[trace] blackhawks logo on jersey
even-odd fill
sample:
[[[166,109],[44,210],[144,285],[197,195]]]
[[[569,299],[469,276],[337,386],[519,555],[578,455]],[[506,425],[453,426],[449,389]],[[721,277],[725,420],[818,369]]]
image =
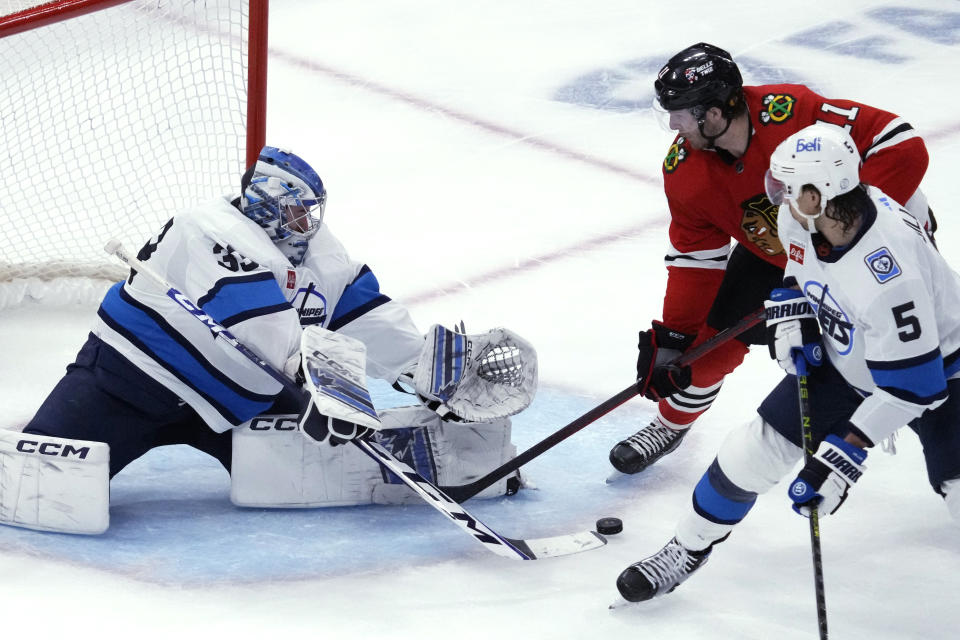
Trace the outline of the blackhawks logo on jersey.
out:
[[[762,103],[764,110],[759,114],[760,122],[765,125],[768,124],[780,124],[790,119],[793,115],[793,110],[796,100],[792,95],[786,94],[768,94],[763,98]]]
[[[766,255],[773,256],[785,253],[778,235],[777,216],[779,207],[772,204],[765,194],[758,194],[740,203],[743,213],[742,221],[740,225],[748,241],[752,243]]]
[[[672,173],[687,156],[687,151],[684,146],[685,138],[679,137],[669,149],[663,163],[664,170],[668,173]]]

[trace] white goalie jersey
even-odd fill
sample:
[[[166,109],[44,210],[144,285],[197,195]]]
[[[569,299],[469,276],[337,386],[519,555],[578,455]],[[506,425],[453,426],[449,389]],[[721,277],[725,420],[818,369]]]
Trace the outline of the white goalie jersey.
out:
[[[789,256],[784,276],[795,278],[817,314],[826,354],[850,385],[868,396],[853,415],[850,421],[876,443],[921,414],[941,404],[947,396],[946,379],[960,376],[960,279],[934,247],[915,218],[879,190],[869,186],[868,192],[876,210],[864,215],[861,228],[851,244],[818,255],[815,238],[795,221],[785,205],[779,212],[780,235]]]
[[[367,345],[367,375],[392,381],[416,361],[424,341],[405,309],[379,291],[379,284],[367,265],[353,261],[325,224],[312,237],[302,265],[295,268],[256,224],[244,216],[226,199],[219,198],[174,216],[140,251],[137,258],[147,262],[203,310],[276,369],[282,370],[287,360],[299,352],[301,326],[316,324],[352,336]],[[232,348],[216,340],[213,333],[151,281],[132,273],[130,278],[113,286],[103,300],[93,332],[195,409],[211,428],[221,433],[267,411],[282,388],[279,383]]]

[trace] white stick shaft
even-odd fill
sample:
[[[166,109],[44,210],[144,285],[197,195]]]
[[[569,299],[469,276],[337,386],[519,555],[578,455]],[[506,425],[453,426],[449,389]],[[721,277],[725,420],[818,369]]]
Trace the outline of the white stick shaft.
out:
[[[118,240],[112,238],[104,247],[105,251],[117,257],[138,273],[148,278],[166,290],[166,295],[208,327],[215,337],[221,339],[237,350],[262,370],[285,386],[298,394],[302,392],[296,384],[271,366],[254,352],[244,345],[224,327],[206,313],[184,294],[177,289],[162,276],[153,269],[128,252]]]

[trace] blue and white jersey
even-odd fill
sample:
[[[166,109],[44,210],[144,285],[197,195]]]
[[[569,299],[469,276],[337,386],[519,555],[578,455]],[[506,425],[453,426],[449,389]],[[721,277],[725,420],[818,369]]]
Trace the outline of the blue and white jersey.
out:
[[[876,443],[918,416],[942,403],[947,397],[946,379],[960,376],[960,278],[931,244],[915,218],[879,190],[871,187],[867,189],[876,210],[864,214],[862,226],[849,245],[818,253],[813,237],[791,215],[786,204],[780,208],[778,225],[788,257],[785,276],[795,278],[816,312],[828,357],[849,384],[868,396],[853,415],[850,421]]]
[[[351,260],[335,237],[324,227],[311,239],[304,264],[294,267],[257,224],[244,217],[227,199],[219,198],[174,216],[137,254],[201,308],[278,371],[283,369],[286,361],[299,352],[301,326],[318,323],[328,329],[341,331],[368,343],[368,374],[392,381],[416,361],[423,339],[404,309],[379,292],[379,283],[367,267]],[[221,432],[238,425],[267,410],[281,390],[281,385],[234,349],[215,338],[211,331],[145,277],[135,275],[111,288],[100,305],[94,333],[191,406],[214,431]]]
[[[366,264],[352,260],[338,239],[334,236],[326,220],[311,241],[298,272],[297,292],[291,300],[293,306],[299,310],[305,299],[311,300],[307,307],[315,309],[313,318],[301,317],[304,325],[318,318],[323,327],[360,340],[366,347],[366,367],[368,376],[393,382],[405,371],[415,365],[425,341],[423,333],[418,330],[406,308],[382,293],[377,278]],[[314,284],[313,290],[307,295],[310,283]]]

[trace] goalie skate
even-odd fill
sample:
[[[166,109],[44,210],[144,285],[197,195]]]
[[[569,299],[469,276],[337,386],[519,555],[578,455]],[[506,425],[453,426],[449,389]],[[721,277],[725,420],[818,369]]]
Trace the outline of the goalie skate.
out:
[[[639,602],[648,600],[671,592],[704,564],[710,556],[712,546],[702,551],[692,551],[685,547],[673,537],[662,549],[655,554],[630,566],[620,574],[617,580],[617,587],[623,598],[630,602]]]
[[[628,438],[618,443],[611,451],[609,457],[611,464],[619,471],[625,474],[635,474],[646,468],[664,456],[676,450],[687,433],[690,429],[678,430],[671,429],[654,420],[647,426]]]

